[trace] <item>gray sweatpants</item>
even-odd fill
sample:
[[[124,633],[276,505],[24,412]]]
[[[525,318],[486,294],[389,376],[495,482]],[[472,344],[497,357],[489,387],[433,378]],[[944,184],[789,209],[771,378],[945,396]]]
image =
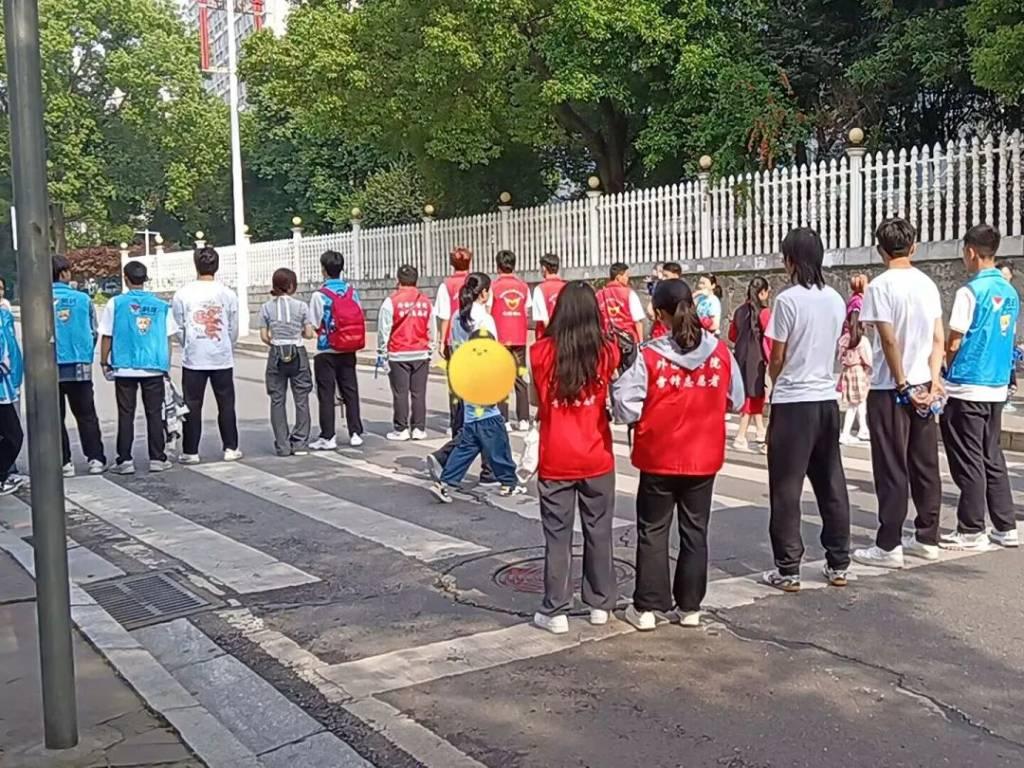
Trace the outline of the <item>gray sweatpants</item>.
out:
[[[612,529],[615,499],[615,470],[599,477],[570,481],[539,480],[538,484],[542,525],[545,539],[545,595],[541,609],[542,614],[552,615],[570,610],[573,598],[572,567],[573,526],[577,504],[579,506],[584,543],[582,591],[582,600],[588,607],[610,611],[615,607],[618,591],[614,569]]]
[[[294,450],[304,450],[308,445],[310,430],[309,396],[313,387],[307,350],[298,347],[298,355],[290,364],[282,363],[277,347],[271,347],[265,373],[266,389],[270,399],[270,418],[275,441],[275,449],[278,455],[284,456],[291,455]],[[289,430],[286,402],[289,381],[295,405],[295,422],[293,430]]]

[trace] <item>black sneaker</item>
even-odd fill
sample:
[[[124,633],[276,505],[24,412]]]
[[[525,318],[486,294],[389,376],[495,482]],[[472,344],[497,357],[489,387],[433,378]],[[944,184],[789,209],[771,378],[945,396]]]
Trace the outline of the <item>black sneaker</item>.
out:
[[[479,481],[479,485],[486,486],[496,486],[501,484],[499,480],[492,474],[481,474]]]
[[[430,476],[435,482],[440,483],[444,467],[439,460],[434,454],[429,454],[425,459],[427,470]]]

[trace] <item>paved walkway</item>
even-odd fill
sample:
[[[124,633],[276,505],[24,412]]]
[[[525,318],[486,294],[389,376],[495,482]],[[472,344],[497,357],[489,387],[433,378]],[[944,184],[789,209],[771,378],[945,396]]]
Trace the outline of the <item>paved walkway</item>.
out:
[[[6,768],[90,768],[102,766],[160,766],[164,768],[201,768],[203,763],[194,758],[177,733],[165,721],[153,714],[106,662],[76,631],[74,636],[80,740],[76,748],[64,751],[48,751],[43,746],[42,714],[34,581],[10,556],[0,551],[0,671],[0,764]]]

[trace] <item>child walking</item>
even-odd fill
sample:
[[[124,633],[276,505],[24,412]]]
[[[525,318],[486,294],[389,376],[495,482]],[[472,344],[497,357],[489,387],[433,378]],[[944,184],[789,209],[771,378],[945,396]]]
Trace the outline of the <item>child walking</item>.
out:
[[[501,486],[500,493],[503,497],[525,493],[525,488],[519,485],[504,420],[497,406],[473,404],[466,402],[464,408],[464,426],[458,436],[458,441],[447,460],[438,482],[431,486],[431,492],[443,503],[452,503],[450,489],[459,485],[473,461],[480,455],[489,464]],[[450,341],[452,353],[476,334],[484,332],[497,339],[494,321],[486,308],[490,295],[491,280],[485,273],[470,273],[459,293],[459,312],[451,324]]]
[[[838,354],[841,369],[838,386],[841,404],[845,412],[843,429],[839,442],[844,445],[852,445],[870,438],[867,420],[867,395],[869,390],[873,361],[873,354],[870,342],[864,334],[859,322],[853,321],[849,329],[839,339]],[[859,430],[856,436],[852,433],[855,419]]]

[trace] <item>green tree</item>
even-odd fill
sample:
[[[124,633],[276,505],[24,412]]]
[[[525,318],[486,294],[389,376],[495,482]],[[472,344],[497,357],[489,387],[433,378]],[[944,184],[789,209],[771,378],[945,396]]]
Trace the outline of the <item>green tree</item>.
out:
[[[1007,103],[1019,105],[1024,95],[1024,6],[1018,0],[973,0],[966,11],[966,25],[972,47],[971,52],[971,70],[978,84],[996,93]]]

